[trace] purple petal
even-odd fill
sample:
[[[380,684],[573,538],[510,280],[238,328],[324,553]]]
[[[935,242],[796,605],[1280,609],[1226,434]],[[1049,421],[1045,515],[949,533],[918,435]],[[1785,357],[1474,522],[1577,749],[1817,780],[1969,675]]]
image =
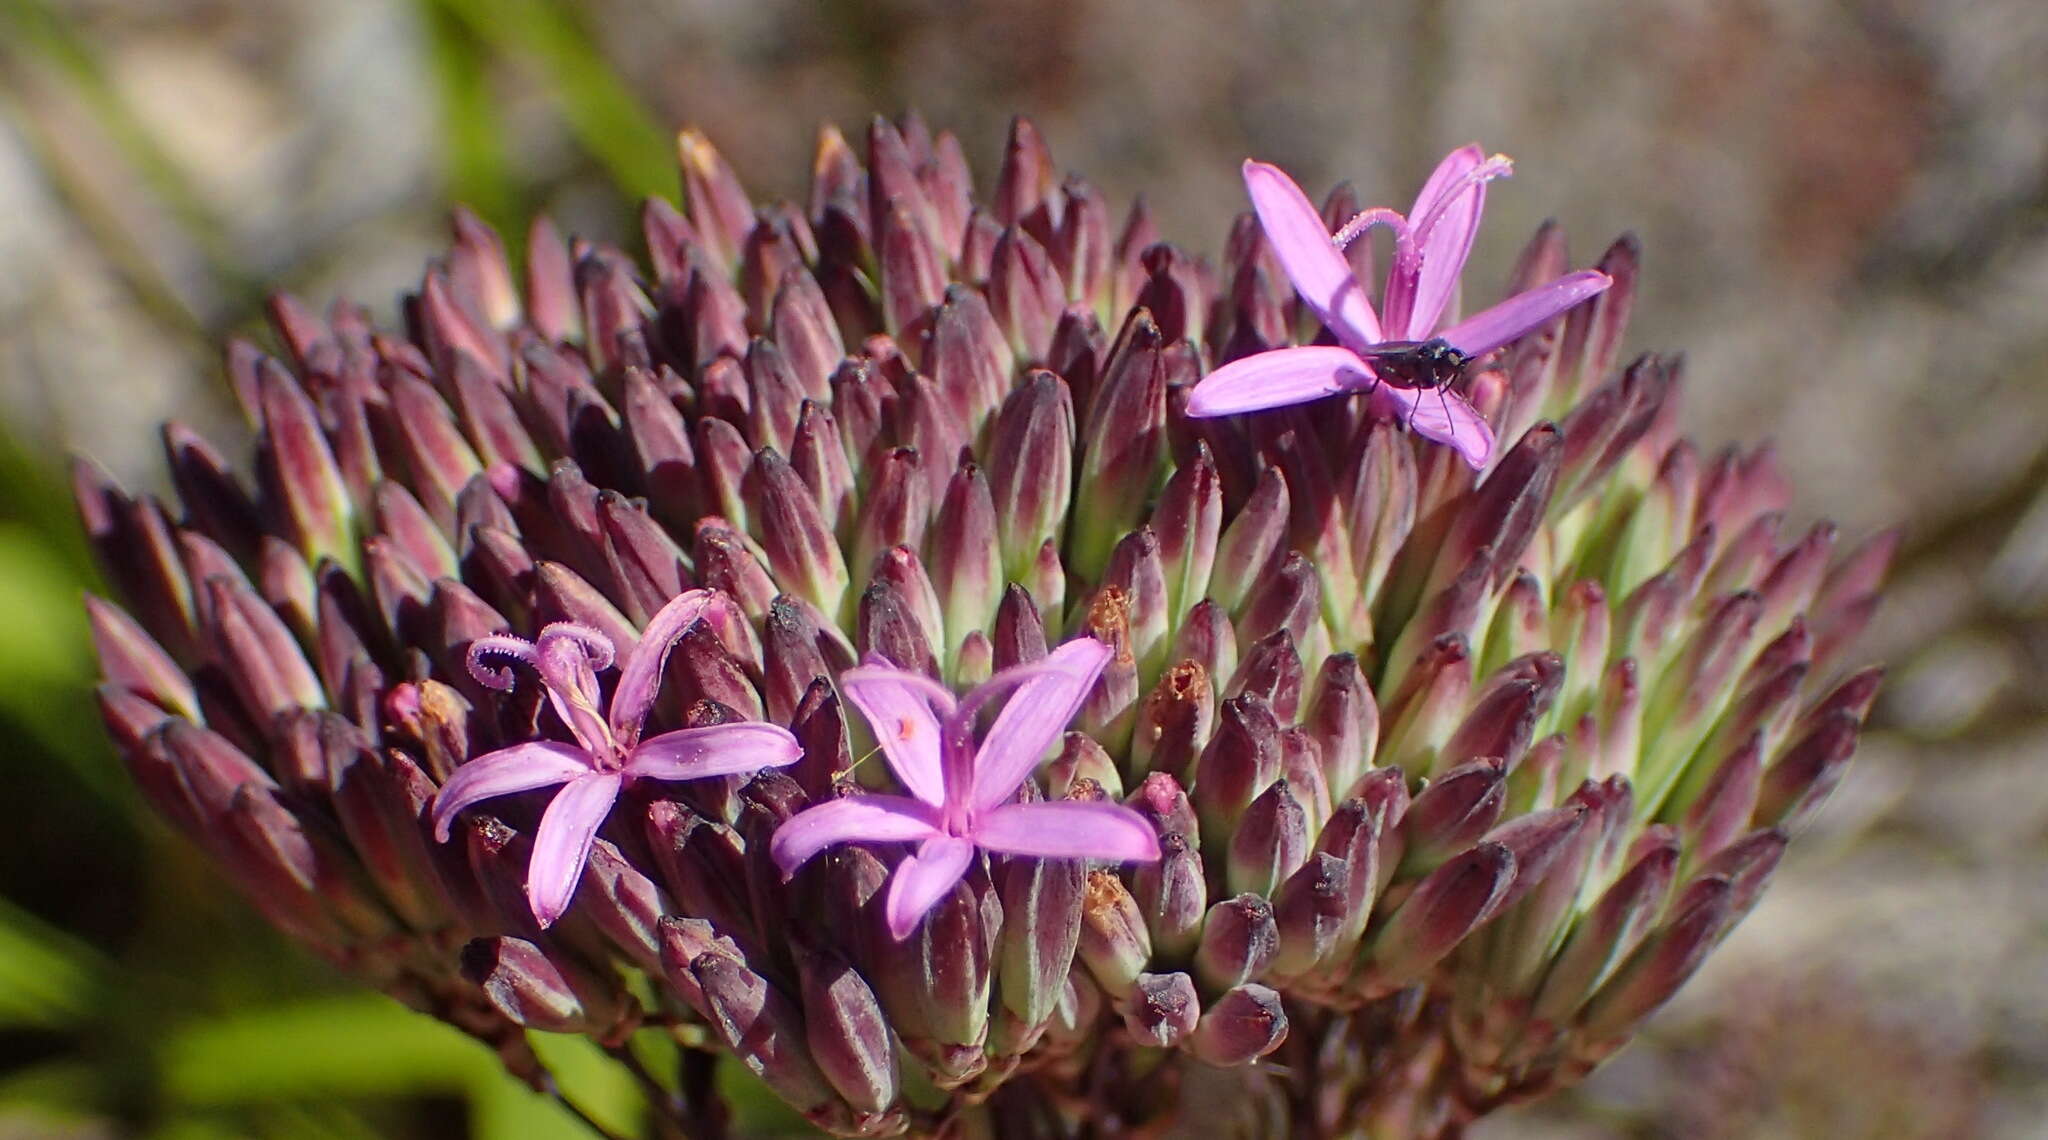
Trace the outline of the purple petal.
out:
[[[1606,290],[1613,281],[1605,274],[1596,270],[1582,270],[1558,278],[1512,297],[1441,331],[1439,335],[1469,356],[1479,356],[1519,339],[1576,305]]]
[[[622,747],[631,748],[657,695],[666,659],[673,646],[721,595],[712,590],[695,589],[685,591],[668,602],[651,618],[638,643],[622,666],[610,708],[610,724]]]
[[[1388,339],[1413,339],[1408,330],[1414,326],[1415,303],[1421,276],[1424,214],[1441,201],[1448,190],[1459,183],[1483,158],[1483,152],[1473,143],[1449,153],[1438,165],[1420,190],[1408,217],[1408,228],[1398,234],[1383,301],[1386,318],[1383,326],[1390,331]]]
[[[1410,215],[1410,236],[1417,262],[1405,327],[1408,339],[1426,339],[1445,309],[1471,251],[1483,210],[1488,169],[1479,146],[1470,144],[1448,155],[1425,185]]]
[[[1409,214],[1410,221],[1420,221],[1449,193],[1455,191],[1468,174],[1485,160],[1484,149],[1475,142],[1455,149],[1442,159],[1418,192]]]
[[[564,913],[578,884],[597,831],[609,813],[622,787],[622,777],[615,773],[588,773],[564,786],[548,806],[537,830],[527,877],[527,896],[534,916],[543,928],[550,926]]]
[[[604,754],[615,748],[612,735],[598,708],[599,694],[596,670],[608,667],[613,658],[610,640],[594,630],[570,623],[554,623],[543,629],[536,641],[536,665],[555,711],[589,752]]]
[[[1343,343],[1357,350],[1382,339],[1380,322],[1365,291],[1331,237],[1319,213],[1294,181],[1275,166],[1248,160],[1243,165],[1243,175],[1250,198],[1272,250],[1304,301]]]
[[[479,757],[458,766],[438,793],[433,805],[433,823],[437,841],[447,842],[453,819],[466,808],[488,799],[568,782],[591,773],[589,754],[575,746],[549,741],[534,741],[512,746]]]
[[[1190,395],[1185,411],[1192,417],[1218,416],[1298,404],[1362,387],[1375,377],[1368,364],[1348,349],[1333,345],[1278,349],[1254,354],[1225,364],[1201,380]]]
[[[1061,801],[1008,804],[991,809],[974,819],[973,840],[984,848],[1009,854],[1057,858],[1091,858],[1117,862],[1158,860],[1161,854],[1155,828],[1136,812],[1119,804]]]
[[[896,869],[889,885],[885,906],[891,936],[900,942],[910,934],[927,911],[963,877],[975,853],[974,845],[970,841],[944,836],[934,836],[924,840],[916,854],[904,860]]]
[[[945,803],[941,719],[933,712],[932,703],[936,698],[948,714],[954,704],[950,693],[923,676],[877,666],[861,666],[846,671],[840,678],[841,693],[863,713],[897,778],[910,793],[934,807]]]
[[[1491,428],[1467,400],[1446,388],[1428,389],[1403,389],[1384,384],[1380,390],[1404,409],[1397,413],[1416,433],[1434,441],[1452,446],[1473,469],[1483,468],[1490,460],[1495,446],[1495,438]]]
[[[791,764],[802,756],[802,747],[789,731],[777,725],[759,722],[737,722],[668,732],[642,742],[628,757],[624,770],[629,776],[662,780],[689,780],[718,775],[744,773]]]
[[[770,855],[786,877],[819,852],[839,843],[917,841],[938,835],[938,814],[932,807],[909,797],[861,794],[823,803],[800,812],[780,825],[771,839]]]
[[[985,737],[976,756],[971,803],[978,810],[1004,802],[1014,793],[1074,717],[1114,651],[1094,638],[1084,637],[1063,644],[1036,665],[1045,671],[1017,686]]]

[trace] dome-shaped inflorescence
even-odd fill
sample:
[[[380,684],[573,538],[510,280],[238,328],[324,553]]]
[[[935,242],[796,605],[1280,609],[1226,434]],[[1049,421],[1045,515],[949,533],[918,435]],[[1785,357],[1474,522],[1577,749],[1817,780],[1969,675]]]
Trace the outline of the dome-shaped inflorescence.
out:
[[[106,720],[142,790],[283,930],[356,976],[495,1045],[516,1073],[545,1080],[522,1029],[587,1034],[609,1045],[646,1032],[733,1056],[811,1120],[838,1133],[925,1132],[980,1111],[998,1135],[1047,1136],[1158,1120],[1234,1066],[1231,1129],[1305,1135],[1438,1136],[1492,1106],[1568,1084],[1619,1046],[1754,904],[1792,829],[1840,777],[1878,681],[1839,662],[1874,603],[1890,539],[1836,558],[1833,527],[1781,534],[1788,491],[1767,450],[1703,455],[1676,433],[1677,358],[1620,356],[1638,260],[1629,238],[1571,276],[1561,231],[1540,230],[1507,280],[1510,297],[1568,278],[1581,291],[1504,347],[1461,348],[1457,281],[1486,178],[1449,192],[1430,215],[1364,214],[1397,232],[1383,291],[1369,240],[1342,246],[1334,285],[1312,235],[1288,248],[1246,213],[1213,263],[1160,240],[1141,202],[1122,221],[1020,121],[980,201],[956,139],[911,117],[870,127],[865,160],[828,128],[807,203],[756,206],[705,138],[681,136],[686,207],[646,204],[646,263],[536,221],[517,269],[495,234],[467,214],[391,330],[344,302],[320,317],[287,296],[271,305],[279,352],[232,344],[227,375],[259,442],[248,476],[179,424],[164,433],[178,504],[126,493],[81,464],[77,497],[120,604],[91,600]],[[1196,383],[1226,363],[1332,344],[1336,397],[1242,414],[1187,415]],[[1484,450],[1454,443],[1453,402],[1490,427]],[[1361,213],[1344,186],[1319,209],[1324,234]],[[1437,348],[1383,345],[1418,328]]]

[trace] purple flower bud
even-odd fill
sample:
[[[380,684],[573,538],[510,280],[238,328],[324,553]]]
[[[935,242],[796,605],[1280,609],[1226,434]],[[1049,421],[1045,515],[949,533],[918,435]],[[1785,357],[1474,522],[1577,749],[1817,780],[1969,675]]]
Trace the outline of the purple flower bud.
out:
[[[1060,316],[1044,366],[1067,381],[1077,407],[1087,408],[1092,400],[1111,347],[1095,311],[1070,303]],[[1171,405],[1176,380],[1182,369],[1168,367],[1167,396]],[[1167,426],[1170,441],[1175,426],[1170,416]]]
[[[275,921],[317,945],[323,943],[338,948],[355,942],[389,937],[394,933],[386,909],[362,894],[346,868],[346,857],[323,832],[312,828],[278,799],[275,790],[251,781],[234,790],[222,818],[221,848],[226,861],[249,892],[252,901]]]
[[[310,562],[329,556],[345,563],[352,561],[354,506],[320,427],[313,405],[297,382],[273,361],[264,360],[257,369],[257,394],[266,444],[260,458],[265,500],[279,503],[285,525]]]
[[[1206,1009],[1187,1043],[1188,1048],[1205,1063],[1217,1067],[1229,1067],[1247,1064],[1278,1049],[1286,1040],[1289,1026],[1280,995],[1264,985],[1246,984],[1227,991]]]
[[[1047,641],[1039,610],[1033,598],[1023,587],[1013,583],[1006,589],[998,606],[992,637],[995,667],[1000,670],[1036,661],[1047,655]]]
[[[1274,907],[1258,894],[1245,893],[1218,903],[1208,910],[1194,958],[1195,972],[1210,991],[1223,991],[1261,976],[1280,948],[1280,934],[1274,918]]]
[[[394,432],[407,469],[412,473],[412,486],[425,510],[444,528],[453,523],[455,502],[464,486],[483,466],[458,428],[447,405],[428,383],[399,372],[391,380],[387,427]],[[307,548],[309,559],[333,550]]]
[[[698,623],[685,632],[676,643],[668,661],[667,675],[673,683],[678,704],[684,706],[701,701],[714,702],[736,713],[742,719],[759,720],[765,712],[759,692],[750,678],[748,669],[729,652],[719,637],[707,623]]]
[[[1300,702],[1304,673],[1302,659],[1296,649],[1294,635],[1284,627],[1275,630],[1251,647],[1244,656],[1225,691],[1228,697],[1256,696],[1265,701],[1281,721],[1293,721]]]
[[[1108,746],[1122,751],[1128,744],[1134,729],[1139,691],[1137,664],[1130,642],[1131,598],[1113,584],[1100,590],[1087,611],[1083,632],[1111,649],[1110,657],[1080,711],[1077,723]]]
[[[526,265],[526,308],[528,323],[548,342],[563,342],[581,335],[579,313],[573,299],[572,267],[568,251],[557,229],[545,215],[537,215],[529,228]]]
[[[1594,993],[1578,1016],[1576,1035],[1590,1045],[1599,1046],[1620,1037],[1666,1000],[1695,971],[1728,924],[1730,885],[1722,878],[1696,880],[1681,893],[1664,923],[1616,969],[1615,974]]]
[[[657,799],[647,810],[647,839],[669,893],[681,913],[705,918],[724,934],[747,941],[753,937],[751,907],[745,895],[745,856],[738,835],[721,823],[706,818],[677,803]]]
[[[945,300],[933,323],[932,335],[924,356],[924,368],[946,394],[960,422],[975,431],[1008,392],[1015,366],[1014,355],[980,291],[956,284],[946,289]]]
[[[893,1033],[876,997],[863,978],[842,957],[828,950],[798,952],[806,1043],[822,1075],[853,1108],[862,1113],[881,1113],[894,1103],[899,1085]]]
[[[1046,359],[1053,332],[1064,304],[1066,290],[1043,245],[1028,232],[1013,225],[1004,231],[992,250],[988,281],[989,305],[999,324],[1006,330],[1010,344],[1020,360],[1037,361]]]
[[[658,974],[662,968],[659,923],[668,905],[648,876],[640,872],[610,843],[599,839],[591,848],[577,897],[578,910],[641,969]]]
[[[1207,891],[1201,855],[1185,832],[1161,831],[1162,860],[1154,864],[1140,864],[1134,872],[1132,891],[1147,926],[1154,954],[1162,960],[1182,960],[1193,952],[1204,925]]]
[[[1696,878],[1705,879],[1724,877],[1731,883],[1728,926],[1732,926],[1752,908],[1777,867],[1787,845],[1787,834],[1784,829],[1774,827],[1753,831],[1731,843],[1701,866]]]
[[[704,487],[704,505],[719,512],[735,527],[759,527],[759,521],[750,518],[749,509],[757,510],[752,496],[743,490],[752,486],[751,471],[754,456],[737,428],[721,419],[705,417],[697,421],[697,450],[700,476]]]
[[[877,654],[899,668],[938,677],[938,663],[920,613],[922,607],[893,582],[885,579],[876,581],[861,596],[858,607],[858,644],[862,655]]]
[[[753,223],[753,210],[735,174],[709,139],[695,128],[687,128],[678,134],[677,145],[690,221],[705,250],[720,269],[730,274],[739,265],[739,249]]]
[[[1273,978],[1294,980],[1330,958],[1346,932],[1349,916],[1350,870],[1342,859],[1319,851],[1314,854],[1279,887],[1274,904],[1278,945],[1271,972]]]
[[[1241,697],[1224,701],[1218,708],[1216,728],[1197,763],[1193,797],[1201,820],[1201,832],[1219,838],[1236,833],[1238,821],[1250,804],[1280,775],[1279,725],[1269,705],[1257,697]]]
[[[1724,754],[1716,752],[1696,757],[1663,813],[1680,827],[1689,854],[1697,861],[1713,855],[1748,827],[1757,804],[1763,770],[1763,744],[1760,735],[1753,733]]]
[[[1319,670],[1301,723],[1316,741],[1325,767],[1327,785],[1335,792],[1349,789],[1372,764],[1379,731],[1379,709],[1355,654],[1345,652],[1326,657]]]
[[[1841,709],[1819,718],[1808,731],[1772,759],[1762,776],[1752,825],[1796,829],[1816,811],[1840,779],[1852,754],[1862,723],[1850,710]]]
[[[1441,744],[1463,714],[1472,683],[1469,645],[1464,635],[1453,633],[1429,642],[1402,677],[1387,708],[1392,728],[1384,734],[1379,758],[1421,772],[1432,771]]]
[[[535,566],[534,585],[537,611],[549,619],[569,622],[600,631],[620,652],[628,652],[638,641],[637,629],[596,587],[561,563],[542,561]]]
[[[1198,441],[1193,459],[1177,468],[1162,492],[1151,519],[1151,528],[1158,537],[1160,557],[1167,584],[1171,618],[1177,622],[1201,599],[1209,587],[1211,571],[1217,554],[1223,506],[1220,479],[1207,445]]]
[[[1235,630],[1226,611],[1214,600],[1204,598],[1189,611],[1176,634],[1168,659],[1197,663],[1212,680],[1233,676],[1238,666],[1238,645]]]
[[[1483,549],[1472,557],[1463,571],[1429,599],[1405,626],[1386,657],[1393,667],[1382,684],[1393,688],[1398,695],[1408,692],[1409,674],[1399,671],[1405,664],[1417,662],[1428,664],[1442,661],[1437,652],[1447,638],[1455,638],[1468,647],[1477,632],[1476,628],[1479,612],[1488,594],[1488,569],[1492,560],[1491,552]],[[1470,672],[1469,662],[1463,669]]]
[[[1122,797],[1123,783],[1114,761],[1105,748],[1092,737],[1076,732],[1069,732],[1063,738],[1060,752],[1048,766],[1046,779],[1048,796],[1057,797],[1075,796],[1077,789],[1086,788],[1097,795],[1114,799]]]
[[[325,697],[318,680],[300,650],[296,640],[271,608],[245,586],[217,576],[206,583],[211,616],[206,633],[249,715],[265,726],[281,712],[300,707],[317,708],[325,706]]]
[[[928,541],[928,563],[947,633],[949,662],[968,632],[990,627],[1002,586],[1002,567],[994,508],[988,484],[979,466],[964,458],[949,483]]]
[[[720,952],[704,952],[689,964],[688,971],[703,995],[706,1018],[715,1033],[748,1072],[767,1083],[780,1096],[806,1115],[824,1114],[838,1099],[809,1054],[802,1018],[791,1002],[739,959]]]
[[[873,574],[878,555],[893,546],[921,547],[930,513],[925,480],[920,471],[922,459],[916,448],[898,447],[885,452],[864,480],[862,509],[853,531],[851,566],[860,573]],[[928,630],[936,643],[939,629]]]
[[[1556,1023],[1568,1018],[1621,960],[1632,952],[1662,912],[1679,864],[1679,847],[1675,837],[1660,829],[1651,829],[1638,843],[1629,866],[1574,925],[1538,993],[1533,1012],[1541,1021]]]
[[[1318,645],[1326,646],[1321,620],[1322,596],[1315,568],[1299,552],[1289,552],[1272,572],[1266,575],[1246,600],[1241,616],[1239,634],[1246,640],[1258,640],[1283,630],[1298,644],[1308,645],[1313,653]]]
[[[1387,992],[1416,979],[1459,944],[1473,930],[1493,915],[1516,877],[1515,856],[1501,844],[1482,842],[1448,861],[1424,878],[1384,923],[1371,946],[1368,966],[1375,990]]]
[[[583,994],[571,983],[557,963],[532,942],[511,936],[474,939],[461,950],[461,973],[482,990],[489,1005],[518,1026],[554,1033],[590,1033],[609,1038],[616,1030],[625,1012],[615,1000],[607,1004],[596,986],[587,987]],[[585,1004],[585,994],[597,1000],[595,1010]]]
[[[1307,858],[1311,836],[1308,816],[1285,777],[1276,780],[1244,810],[1230,843],[1226,878],[1231,890],[1268,895]]]
[[[1002,906],[984,880],[978,885],[960,881],[932,908],[913,935],[903,963],[915,972],[905,978],[923,1011],[919,1020],[930,1040],[909,1042],[942,1081],[969,1080],[987,1063],[982,1048],[987,1032],[992,967],[1003,918]]]
[[[1451,855],[1464,849],[1491,830],[1503,810],[1506,788],[1504,769],[1497,759],[1479,759],[1447,771],[1418,793],[1402,818],[1405,851],[1399,874],[1406,879],[1433,869]]]
[[[1545,684],[1535,680],[1509,679],[1488,685],[1472,702],[1469,713],[1437,754],[1437,766],[1454,765],[1486,756],[1510,767],[1518,763],[1531,742],[1536,723],[1549,704]],[[1559,678],[1562,673],[1562,664],[1551,654]]]
[[[1002,1006],[1026,1026],[1040,1026],[1054,1015],[1080,942],[1082,903],[1087,877],[1081,861],[1014,858],[1001,861],[994,878],[1003,911],[998,981]]]
[[[1129,604],[1129,637],[1141,684],[1149,684],[1164,669],[1169,628],[1169,600],[1157,536],[1147,527],[1128,534],[1117,544],[1100,576],[1104,589],[1120,589]]]
[[[190,680],[163,648],[124,611],[89,593],[85,599],[95,650],[106,681],[144,697],[167,710],[191,719],[198,716],[198,698]]]
[[[1134,773],[1158,771],[1179,779],[1190,776],[1203,742],[1208,738],[1215,715],[1215,699],[1206,670],[1195,661],[1185,661],[1167,670],[1142,703],[1135,724],[1130,762]]]
[[[701,584],[735,599],[750,618],[764,617],[778,592],[775,581],[739,534],[708,517],[696,530],[693,557]]]
[[[1571,870],[1570,859],[1577,838],[1586,829],[1588,809],[1584,803],[1573,801],[1563,806],[1530,813],[1501,824],[1487,834],[1486,841],[1502,845],[1515,856],[1517,874],[1514,882],[1496,905],[1504,911],[1544,884],[1547,877],[1556,869]]]
[[[877,210],[877,250],[881,276],[883,311],[887,328],[904,340],[929,326],[928,311],[939,304],[947,284],[939,253],[932,245],[929,237],[900,198]]]
[[[318,717],[318,736],[330,774],[337,818],[361,862],[393,909],[414,929],[431,929],[440,924],[445,906],[443,879],[436,871],[434,851],[427,844],[427,821],[436,786],[404,753],[394,749],[380,755],[367,748],[365,739],[339,718],[323,714]]]
[[[838,544],[820,514],[814,498],[785,460],[771,448],[758,451],[746,479],[746,497],[751,520],[757,525],[768,566],[776,578],[829,616],[843,612],[850,578]]]
[[[1034,372],[1004,403],[995,420],[990,451],[989,481],[1007,576],[1017,580],[1026,578],[1042,543],[1057,536],[1060,522],[1067,513],[1072,480],[1074,415],[1064,383],[1050,372]]]
[[[1287,483],[1276,468],[1267,468],[1249,499],[1222,533],[1210,581],[1209,596],[1230,613],[1240,613],[1252,586],[1263,579],[1278,562],[1289,523],[1289,499]]]
[[[1132,990],[1121,1003],[1125,1028],[1137,1042],[1145,1046],[1168,1048],[1178,1045],[1195,1030],[1201,1014],[1200,1002],[1192,978],[1182,971],[1169,974],[1144,973],[1138,976]]]
[[[1118,536],[1137,524],[1153,489],[1165,444],[1166,376],[1159,354],[1166,337],[1144,309],[1134,309],[1121,332],[1086,411],[1079,476],[1081,485],[1091,491],[1075,501],[1071,557],[1077,573],[1099,575]]]
[[[760,445],[785,449],[791,448],[802,408],[809,396],[784,354],[772,341],[757,336],[748,345],[744,366],[749,392],[748,435]]]
[[[1335,952],[1347,952],[1362,937],[1383,879],[1392,875],[1390,841],[1397,842],[1399,809],[1405,807],[1405,784],[1397,779],[1373,782],[1371,796],[1357,795],[1336,805],[1316,841],[1316,855],[1333,857],[1344,866],[1342,911],[1330,944]],[[1326,873],[1319,868],[1308,884],[1310,913],[1320,920],[1324,904],[1323,895]],[[1380,785],[1399,790],[1400,804]],[[1319,957],[1331,952],[1319,949]]]
[[[236,478],[225,458],[205,439],[183,425],[172,420],[162,428],[163,444],[172,480],[180,501],[184,504],[189,527],[218,537],[227,548],[245,557],[256,548],[263,526],[256,506]]]
[[[1082,905],[1082,921],[1077,952],[1098,985],[1113,998],[1123,999],[1133,993],[1144,967],[1153,956],[1148,926],[1137,901],[1112,871],[1090,871]]]

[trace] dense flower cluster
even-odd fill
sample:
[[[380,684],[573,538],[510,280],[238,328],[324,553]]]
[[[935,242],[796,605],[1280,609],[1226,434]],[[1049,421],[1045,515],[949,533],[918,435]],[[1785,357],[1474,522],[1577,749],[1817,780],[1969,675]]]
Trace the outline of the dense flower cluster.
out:
[[[1676,434],[1677,358],[1619,360],[1638,259],[1628,238],[1575,274],[1554,226],[1529,243],[1501,305],[1460,320],[1459,277],[1499,161],[1457,151],[1407,214],[1366,209],[1342,186],[1318,209],[1276,168],[1247,164],[1252,201],[1214,264],[1159,239],[1142,203],[1123,222],[1020,121],[981,203],[956,139],[911,117],[871,125],[864,162],[834,129],[821,136],[809,202],[755,206],[708,140],[681,136],[686,209],[651,200],[642,214],[647,261],[534,224],[517,271],[497,236],[468,215],[389,331],[344,302],[320,318],[287,296],[271,307],[280,354],[231,345],[227,373],[258,440],[252,479],[179,424],[164,430],[177,507],[77,469],[80,510],[123,606],[91,599],[106,720],[145,795],[283,930],[360,978],[493,1044],[516,1073],[548,1085],[525,1030],[586,1034],[611,1047],[644,1033],[736,1059],[820,1127],[846,1134],[930,1133],[973,1114],[991,1136],[1057,1136],[1155,1125],[1226,1083],[1230,1110],[1201,1124],[1241,1134],[1427,1136],[1575,1080],[1624,1042],[1756,901],[1793,828],[1840,778],[1879,679],[1839,663],[1870,610],[1893,544],[1882,536],[1837,559],[1832,526],[1780,536],[1789,493],[1767,450],[1704,455]],[[696,1061],[685,1079],[647,1074],[654,1109],[684,1125],[717,1119]],[[1392,262],[1376,298],[1372,230],[1394,231]]]

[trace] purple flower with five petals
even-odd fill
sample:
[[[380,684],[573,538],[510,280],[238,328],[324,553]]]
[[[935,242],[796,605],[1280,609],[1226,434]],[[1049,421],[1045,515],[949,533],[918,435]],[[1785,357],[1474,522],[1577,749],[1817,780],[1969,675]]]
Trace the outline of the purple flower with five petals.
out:
[[[653,706],[669,650],[694,623],[733,603],[716,591],[697,589],[678,595],[654,615],[637,646],[625,655],[607,717],[600,713],[597,673],[613,665],[614,645],[603,633],[569,622],[546,626],[534,642],[507,635],[478,638],[469,649],[469,669],[479,682],[501,691],[513,688],[511,670],[490,665],[493,658],[508,658],[535,668],[557,714],[577,739],[576,745],[536,739],[481,756],[457,768],[435,798],[432,817],[437,840],[448,841],[452,820],[466,808],[486,799],[563,784],[545,811],[535,836],[525,892],[535,918],[545,928],[565,913],[599,829],[626,783],[637,778],[675,782],[792,764],[803,752],[794,735],[780,726],[757,722],[734,723],[674,731],[641,740],[643,724]]]
[[[967,871],[977,848],[1011,855],[1149,862],[1161,857],[1157,833],[1143,817],[1121,805],[1099,802],[1011,802],[1080,707],[1113,652],[1099,640],[1083,638],[1064,644],[1040,661],[1003,671],[956,701],[950,691],[923,675],[872,663],[849,670],[840,677],[840,689],[870,723],[891,768],[910,796],[859,793],[809,808],[786,821],[773,836],[771,854],[786,876],[826,847],[851,841],[919,843],[894,872],[885,903],[889,932],[900,941]],[[1011,696],[977,747],[974,737],[976,715],[984,706],[1007,691]]]
[[[1483,209],[1485,183],[1509,173],[1512,166],[1504,156],[1485,157],[1477,145],[1468,145],[1447,155],[1428,179],[1407,217],[1385,207],[1364,211],[1332,236],[1300,187],[1277,167],[1247,159],[1242,168],[1248,193],[1272,250],[1302,298],[1337,339],[1339,345],[1285,348],[1254,354],[1222,366],[1199,382],[1186,407],[1191,416],[1218,416],[1296,404],[1335,394],[1371,390],[1374,412],[1409,424],[1421,436],[1451,445],[1474,468],[1484,467],[1494,451],[1494,434],[1476,410],[1454,391],[1383,384],[1370,359],[1379,346],[1441,339],[1468,358],[1476,358],[1516,340],[1608,287],[1612,280],[1596,270],[1574,271],[1443,328],[1438,327],[1472,246]],[[1392,229],[1396,246],[1383,297],[1384,317],[1376,311],[1341,250],[1376,225]]]

